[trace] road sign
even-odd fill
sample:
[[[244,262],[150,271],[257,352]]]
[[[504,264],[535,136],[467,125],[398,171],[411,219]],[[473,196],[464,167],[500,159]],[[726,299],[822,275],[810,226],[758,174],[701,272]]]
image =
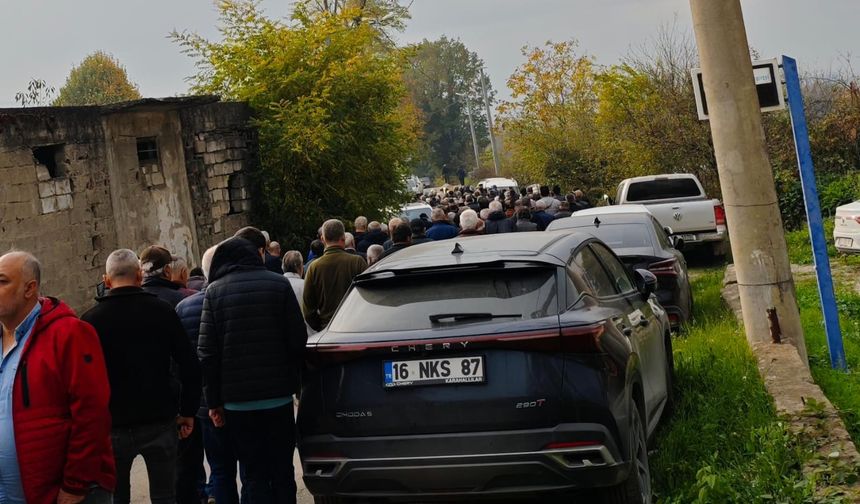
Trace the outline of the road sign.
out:
[[[760,105],[763,112],[785,109],[786,107],[779,69],[779,63],[777,59],[753,61],[753,71]],[[699,119],[708,120],[708,107],[704,89],[701,69],[695,67],[691,72],[695,97]]]

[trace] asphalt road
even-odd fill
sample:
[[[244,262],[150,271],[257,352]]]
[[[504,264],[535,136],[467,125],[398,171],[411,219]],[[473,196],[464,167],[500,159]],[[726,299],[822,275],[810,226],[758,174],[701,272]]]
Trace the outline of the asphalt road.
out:
[[[131,504],[148,504],[150,501],[149,496],[148,479],[144,462],[142,458],[138,457],[135,461],[132,469],[131,486]],[[294,454],[294,465],[296,469],[296,478],[298,489],[297,500],[298,504],[313,504],[313,499],[304,486],[301,476],[301,466],[300,466],[297,451]]]

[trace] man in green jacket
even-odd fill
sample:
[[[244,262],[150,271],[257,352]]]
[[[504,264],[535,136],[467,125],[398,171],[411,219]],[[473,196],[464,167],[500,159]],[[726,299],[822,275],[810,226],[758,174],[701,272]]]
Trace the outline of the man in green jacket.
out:
[[[322,330],[328,323],[350,286],[354,277],[367,269],[367,264],[362,257],[348,253],[345,249],[345,226],[340,220],[330,219],[322,225],[322,238],[325,245],[325,253],[311,263],[306,272],[303,299],[303,309],[305,318],[309,326],[316,331]]]

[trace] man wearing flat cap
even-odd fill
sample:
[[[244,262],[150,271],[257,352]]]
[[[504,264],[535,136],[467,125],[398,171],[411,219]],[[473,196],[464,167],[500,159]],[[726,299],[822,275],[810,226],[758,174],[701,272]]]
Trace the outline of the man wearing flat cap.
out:
[[[176,305],[187,296],[181,290],[180,285],[171,281],[172,267],[174,256],[164,247],[154,245],[146,248],[141,252],[140,263],[143,276],[142,288],[146,292],[153,294],[170,305],[175,309]]]

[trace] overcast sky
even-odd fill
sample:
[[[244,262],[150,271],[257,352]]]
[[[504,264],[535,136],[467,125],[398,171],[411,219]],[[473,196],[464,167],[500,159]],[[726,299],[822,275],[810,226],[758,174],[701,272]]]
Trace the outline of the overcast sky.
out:
[[[96,49],[110,52],[126,66],[131,80],[138,84],[143,96],[160,97],[186,93],[185,77],[194,72],[193,65],[166,36],[173,28],[190,30],[215,38],[217,15],[213,0],[0,0],[0,106],[14,106],[14,94],[24,89],[31,77],[41,78],[59,89],[72,66]],[[507,98],[506,79],[522,61],[520,47],[552,40],[579,39],[582,49],[596,56],[599,63],[612,64],[631,48],[646,41],[661,24],[676,21],[681,28],[689,31],[691,24],[688,0],[414,0],[409,27],[396,38],[404,43],[436,38],[442,35],[460,39],[485,61],[488,73],[501,98]],[[751,45],[765,57],[787,54],[797,58],[802,69],[826,69],[842,65],[842,55],[851,54],[854,68],[860,73],[860,0],[742,0]],[[293,0],[262,0],[267,14],[280,16],[288,14]]]

